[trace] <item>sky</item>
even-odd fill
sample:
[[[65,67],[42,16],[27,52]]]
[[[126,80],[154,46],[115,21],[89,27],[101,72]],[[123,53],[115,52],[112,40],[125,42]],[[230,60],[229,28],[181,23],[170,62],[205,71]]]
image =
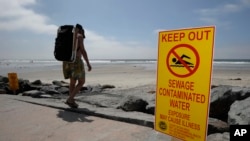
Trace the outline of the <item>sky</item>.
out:
[[[79,22],[85,30],[86,39],[84,40],[85,48],[90,59],[157,59],[158,51],[158,39],[159,31],[188,28],[191,27],[212,26],[216,27],[214,50],[214,59],[250,59],[250,0],[154,0],[0,0],[0,59],[54,59],[54,45],[58,27],[65,24],[74,25]]]

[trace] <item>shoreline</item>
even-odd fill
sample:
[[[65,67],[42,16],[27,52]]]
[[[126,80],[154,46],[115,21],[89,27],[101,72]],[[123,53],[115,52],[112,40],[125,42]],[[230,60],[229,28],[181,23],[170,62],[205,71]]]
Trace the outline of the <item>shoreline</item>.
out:
[[[103,85],[106,84],[110,84],[122,89],[131,88],[144,85],[156,85],[157,71],[157,63],[92,63],[92,69],[91,73],[86,70],[86,81],[85,85],[90,85],[99,84]],[[250,87],[250,65],[243,66],[241,65],[231,66],[233,65],[217,65],[219,64],[213,66],[213,70],[211,76],[211,85],[228,85],[244,87]],[[1,69],[0,75],[7,76],[8,72],[16,72],[19,79],[23,79],[28,80],[32,82],[36,80],[40,80],[44,83],[52,83],[53,80],[69,82],[69,79],[64,79],[61,65],[41,66],[37,66],[18,68]],[[85,65],[85,69],[87,68]]]

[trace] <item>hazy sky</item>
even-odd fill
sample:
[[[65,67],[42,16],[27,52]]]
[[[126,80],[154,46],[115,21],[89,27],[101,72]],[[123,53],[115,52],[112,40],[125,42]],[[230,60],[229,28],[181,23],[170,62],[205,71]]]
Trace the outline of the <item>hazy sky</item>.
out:
[[[246,59],[250,59],[250,0],[0,0],[0,59],[54,59],[53,52],[56,33],[58,26],[66,24],[74,24],[78,23],[82,24],[86,31],[85,46],[90,59],[156,59],[158,48],[158,31],[192,27],[216,25],[216,32],[214,56],[215,59],[230,58],[237,59],[241,58]]]

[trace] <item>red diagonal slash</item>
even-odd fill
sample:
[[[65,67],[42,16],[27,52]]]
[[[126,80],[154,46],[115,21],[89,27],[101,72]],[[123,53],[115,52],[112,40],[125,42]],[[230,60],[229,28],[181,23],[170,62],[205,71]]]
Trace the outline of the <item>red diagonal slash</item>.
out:
[[[200,60],[199,55],[195,48],[190,45],[186,44],[181,44],[174,46],[169,52],[166,59],[166,62],[168,70],[174,75],[178,77],[181,77],[182,78],[190,76],[195,73],[199,66]],[[195,56],[196,57],[196,61],[195,65],[193,69],[191,69],[185,61],[176,53],[176,49],[178,49],[179,48],[187,48],[192,51],[192,52]],[[169,62],[170,56],[172,53],[188,71],[190,73],[184,74],[179,74],[175,72],[174,71],[170,66]]]

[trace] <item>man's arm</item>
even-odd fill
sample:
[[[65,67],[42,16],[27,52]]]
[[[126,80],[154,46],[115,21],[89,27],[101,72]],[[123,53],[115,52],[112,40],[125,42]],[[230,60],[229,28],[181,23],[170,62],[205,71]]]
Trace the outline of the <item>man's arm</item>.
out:
[[[91,71],[92,68],[89,62],[88,56],[84,46],[84,41],[82,36],[78,37],[78,38],[80,45],[80,51],[83,56],[83,57],[86,62],[88,67],[88,71]]]

